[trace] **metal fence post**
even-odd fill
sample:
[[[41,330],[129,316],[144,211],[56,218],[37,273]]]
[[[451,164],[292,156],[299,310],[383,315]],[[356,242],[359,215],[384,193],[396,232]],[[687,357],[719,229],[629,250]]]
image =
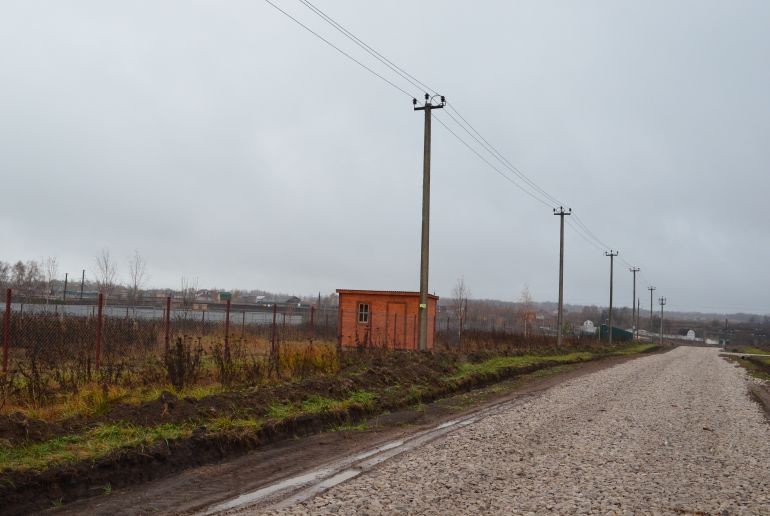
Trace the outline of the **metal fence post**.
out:
[[[225,329],[225,333],[224,342],[226,351],[229,350],[229,332],[230,318],[231,300],[227,298],[226,306]]]
[[[314,324],[315,306],[311,306],[310,311],[310,341],[311,345],[312,345],[314,334],[315,325]]]
[[[164,350],[167,354],[170,347],[170,318],[171,300],[171,296],[167,296],[166,301],[165,319],[164,342]]]
[[[103,293],[100,292],[98,299],[98,312],[97,319],[96,338],[95,367],[97,371],[100,369],[101,357],[102,334],[103,326],[103,310],[104,300]]]
[[[277,375],[278,373],[278,353],[276,337],[276,328],[277,306],[274,302],[273,305],[272,323],[271,336],[271,342],[270,361],[272,362],[271,366],[275,368]]]
[[[12,295],[12,289],[8,287],[6,294],[6,302],[3,326],[3,367],[2,371],[4,375],[7,374],[8,366],[9,341],[10,339],[10,323]]]

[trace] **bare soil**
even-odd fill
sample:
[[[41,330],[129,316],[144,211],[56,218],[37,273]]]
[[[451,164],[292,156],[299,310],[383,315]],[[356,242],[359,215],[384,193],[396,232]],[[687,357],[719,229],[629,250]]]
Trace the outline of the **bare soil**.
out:
[[[557,367],[498,381],[484,388],[479,388],[427,403],[422,403],[371,417],[345,420],[346,425],[323,433],[308,434],[312,429],[301,425],[286,429],[285,435],[293,437],[268,444],[240,457],[189,469],[179,474],[139,485],[107,491],[101,478],[95,482],[77,482],[94,497],[50,510],[60,515],[91,514],[189,514],[308,469],[413,433],[458,416],[513,399],[537,395],[555,385],[629,360],[634,357],[615,357],[601,360]],[[199,462],[192,458],[209,448],[216,459],[216,446],[200,447],[199,443],[190,450],[190,465],[206,462],[205,456]],[[141,465],[135,470],[134,484],[150,474]],[[158,459],[172,457],[161,450],[155,450]],[[356,430],[348,425],[355,422],[362,423]],[[320,431],[323,423],[317,421],[316,432]],[[230,454],[222,453],[221,458],[226,459]]]

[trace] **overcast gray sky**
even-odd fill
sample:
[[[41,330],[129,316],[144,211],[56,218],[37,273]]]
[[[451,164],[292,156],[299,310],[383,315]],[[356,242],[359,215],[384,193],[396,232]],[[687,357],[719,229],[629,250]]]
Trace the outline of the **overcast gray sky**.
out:
[[[263,1],[3,1],[0,12],[0,259],[10,261],[57,256],[61,272],[93,271],[95,254],[105,247],[119,260],[121,279],[127,280],[127,259],[135,248],[148,260],[152,286],[179,286],[180,276],[197,277],[200,286],[255,288],[304,294],[341,288],[418,289],[423,118],[412,110],[411,99],[340,55]],[[675,310],[770,312],[767,262],[770,255],[767,207],[770,157],[770,1],[615,1],[377,2],[316,0],[314,4],[404,69],[440,92],[483,136],[538,185],[571,208],[598,238],[643,270],[637,286],[644,305],[650,301],[646,286],[654,284]],[[557,299],[558,217],[493,171],[438,124],[433,125],[431,289],[446,297],[459,276],[464,276],[475,297],[516,300],[525,284],[538,302]],[[568,226],[566,238],[565,302],[607,305],[610,260]],[[415,96],[422,94],[334,31],[297,0],[273,1]],[[616,304],[630,306],[632,277],[625,262],[616,260]],[[436,117],[454,125],[445,112]]]

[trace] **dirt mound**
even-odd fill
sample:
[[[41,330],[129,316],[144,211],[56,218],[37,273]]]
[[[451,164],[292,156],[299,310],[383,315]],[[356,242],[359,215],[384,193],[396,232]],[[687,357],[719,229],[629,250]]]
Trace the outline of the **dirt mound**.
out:
[[[17,412],[6,416],[0,416],[0,445],[14,445],[19,444],[25,441],[43,441],[49,439],[65,431],[61,425],[49,423],[45,421],[27,418],[25,415]]]

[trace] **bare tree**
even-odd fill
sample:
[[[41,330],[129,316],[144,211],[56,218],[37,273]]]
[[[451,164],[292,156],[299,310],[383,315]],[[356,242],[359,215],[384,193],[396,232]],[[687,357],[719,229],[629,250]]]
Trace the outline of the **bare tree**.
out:
[[[140,292],[143,286],[149,278],[147,271],[147,263],[138,250],[135,250],[133,255],[129,258],[130,299],[131,303],[136,303],[139,298]]]
[[[469,289],[464,280],[464,277],[461,276],[457,281],[452,291],[452,299],[450,304],[458,319],[458,345],[462,345],[462,336],[467,318],[468,310],[468,301],[471,294]]]
[[[58,262],[57,258],[48,256],[43,262],[45,271],[45,292],[47,296],[53,294],[53,290],[58,274]]]
[[[195,301],[198,288],[198,278],[192,279],[182,276],[181,279],[181,286],[182,306],[186,309],[191,309]]]
[[[104,293],[108,296],[112,294],[116,286],[117,266],[111,257],[109,249],[104,248],[95,258],[96,264],[96,272],[95,270],[96,281],[99,291]]]
[[[10,279],[12,287],[26,295],[34,295],[43,281],[43,277],[40,271],[40,264],[33,260],[27,261],[26,263],[19,260],[12,267],[10,271],[11,275]]]
[[[532,309],[532,299],[528,285],[525,285],[521,292],[519,301],[520,305],[520,317],[523,323],[524,336],[528,336],[528,322],[534,319],[534,313]]]
[[[11,283],[11,264],[0,260],[0,289],[2,289],[2,292],[0,292],[0,296],[4,299],[6,289],[10,287]]]

